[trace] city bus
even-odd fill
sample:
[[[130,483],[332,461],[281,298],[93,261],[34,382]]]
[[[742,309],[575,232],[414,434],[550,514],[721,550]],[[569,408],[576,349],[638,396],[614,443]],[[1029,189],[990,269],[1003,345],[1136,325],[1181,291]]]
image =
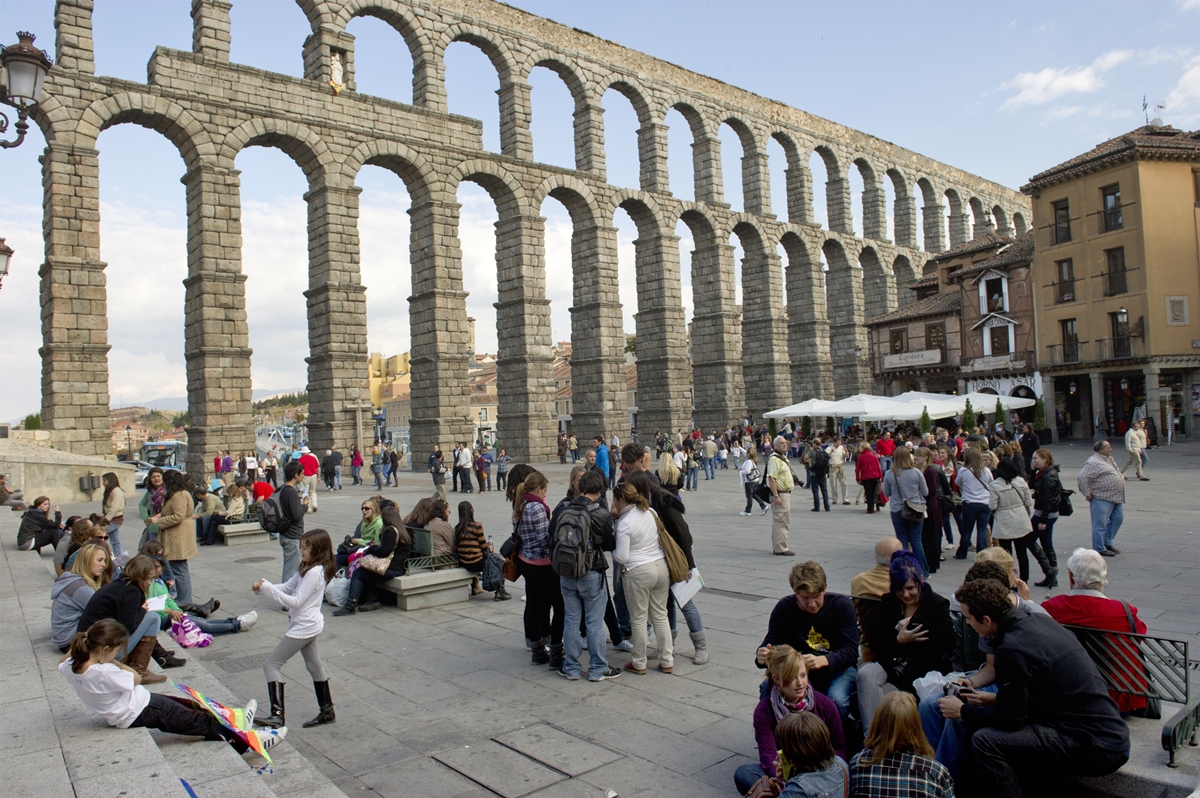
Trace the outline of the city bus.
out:
[[[186,472],[187,444],[177,441],[154,441],[143,444],[140,451],[140,459],[164,470],[178,470]]]

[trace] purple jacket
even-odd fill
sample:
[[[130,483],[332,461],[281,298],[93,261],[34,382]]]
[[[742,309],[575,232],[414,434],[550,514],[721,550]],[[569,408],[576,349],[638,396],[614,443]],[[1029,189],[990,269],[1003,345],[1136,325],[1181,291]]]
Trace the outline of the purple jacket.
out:
[[[778,777],[773,765],[778,753],[775,737],[776,720],[769,696],[759,702],[753,714],[753,727],[761,766],[766,774]],[[814,706],[812,712],[826,724],[835,753],[844,760],[847,759],[847,748],[840,715],[834,702],[823,694],[813,690]]]

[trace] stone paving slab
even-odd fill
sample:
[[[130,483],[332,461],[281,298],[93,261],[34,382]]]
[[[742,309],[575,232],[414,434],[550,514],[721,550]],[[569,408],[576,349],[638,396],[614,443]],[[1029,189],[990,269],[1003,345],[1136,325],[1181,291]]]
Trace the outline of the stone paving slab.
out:
[[[529,661],[522,630],[523,583],[509,586],[515,599],[497,604],[488,593],[456,605],[406,613],[390,608],[346,618],[327,617],[321,647],[339,715],[335,725],[304,730],[298,724],[317,713],[309,678],[299,657],[287,664],[289,733],[287,757],[304,757],[346,795],[371,790],[383,795],[492,796],[496,794],[437,761],[459,761],[467,747],[487,752],[532,730],[550,729],[622,757],[576,775],[545,754],[508,745],[507,751],[536,769],[535,759],[563,772],[558,779],[526,794],[543,798],[598,798],[611,787],[623,796],[732,795],[732,769],[756,758],[750,721],[762,675],[751,660],[776,600],[789,592],[786,577],[795,560],[770,555],[770,517],[738,517],[744,501],[735,471],[728,470],[683,496],[706,589],[696,600],[705,624],[711,659],[704,667],[691,663],[692,646],[681,618],[674,676],[653,672],[602,683],[570,682]],[[1200,660],[1199,571],[1200,444],[1185,444],[1152,452],[1151,483],[1129,482],[1125,524],[1117,543],[1124,554],[1111,560],[1108,593],[1136,604],[1153,633],[1183,637]],[[277,543],[233,547],[204,547],[191,565],[197,600],[216,594],[230,615],[258,609],[260,621],[249,633],[218,637],[209,649],[193,653],[231,694],[266,700],[262,671],[252,660],[268,653],[286,630],[287,618],[248,588],[259,577],[278,579],[281,560]],[[866,516],[862,507],[836,505],[831,513],[808,513],[805,492],[794,496],[792,547],[800,559],[815,558],[827,569],[831,590],[846,591],[852,576],[870,567],[874,541],[892,532],[887,515]],[[1157,741],[1161,721],[1134,724],[1139,743],[1119,793],[1133,798],[1135,785],[1155,780],[1164,795],[1197,778],[1197,749],[1183,749],[1178,770],[1170,771]],[[324,527],[338,540],[353,529],[361,499],[375,492],[364,488],[321,494],[321,512],[306,518],[307,528]],[[466,498],[497,545],[511,530],[511,508],[499,493],[451,495],[451,507]],[[1055,535],[1061,561],[1090,538],[1085,505],[1060,523]],[[399,487],[383,491],[406,511],[432,488],[427,474],[401,474]],[[1072,485],[1091,445],[1053,446],[1066,485]],[[949,559],[931,582],[944,595],[957,587],[968,564]],[[551,500],[561,495],[569,468],[555,464],[543,467],[551,483]],[[16,525],[0,514],[0,533],[11,542]],[[630,656],[609,648],[609,661],[620,668]],[[1035,600],[1066,591],[1066,579],[1055,591],[1035,589]],[[220,664],[241,658],[252,664],[226,672]],[[0,601],[0,633],[10,616]]]
[[[494,738],[495,742],[573,777],[620,759],[622,755],[611,750],[585,741],[561,730],[544,724],[516,731]]]
[[[490,739],[472,745],[449,749],[435,755],[434,759],[504,798],[519,798],[546,786],[563,780],[567,775],[546,767],[514,750],[501,745]]]

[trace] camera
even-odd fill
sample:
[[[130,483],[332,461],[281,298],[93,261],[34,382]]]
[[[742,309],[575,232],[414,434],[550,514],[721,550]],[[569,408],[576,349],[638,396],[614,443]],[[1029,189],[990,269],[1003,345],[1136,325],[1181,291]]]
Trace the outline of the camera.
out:
[[[943,687],[946,696],[952,696],[958,698],[963,699],[965,693],[973,692],[973,688],[956,683],[947,682]]]

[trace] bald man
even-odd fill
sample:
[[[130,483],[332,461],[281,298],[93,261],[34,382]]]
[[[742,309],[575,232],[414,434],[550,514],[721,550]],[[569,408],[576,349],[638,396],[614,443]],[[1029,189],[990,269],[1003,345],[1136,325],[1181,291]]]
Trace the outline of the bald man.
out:
[[[871,617],[878,605],[878,599],[890,591],[889,565],[893,553],[903,548],[901,541],[893,536],[878,540],[874,548],[875,567],[870,570],[856,575],[851,582],[851,591],[860,627],[860,631],[868,627]],[[860,649],[864,662],[874,660],[865,639]]]

